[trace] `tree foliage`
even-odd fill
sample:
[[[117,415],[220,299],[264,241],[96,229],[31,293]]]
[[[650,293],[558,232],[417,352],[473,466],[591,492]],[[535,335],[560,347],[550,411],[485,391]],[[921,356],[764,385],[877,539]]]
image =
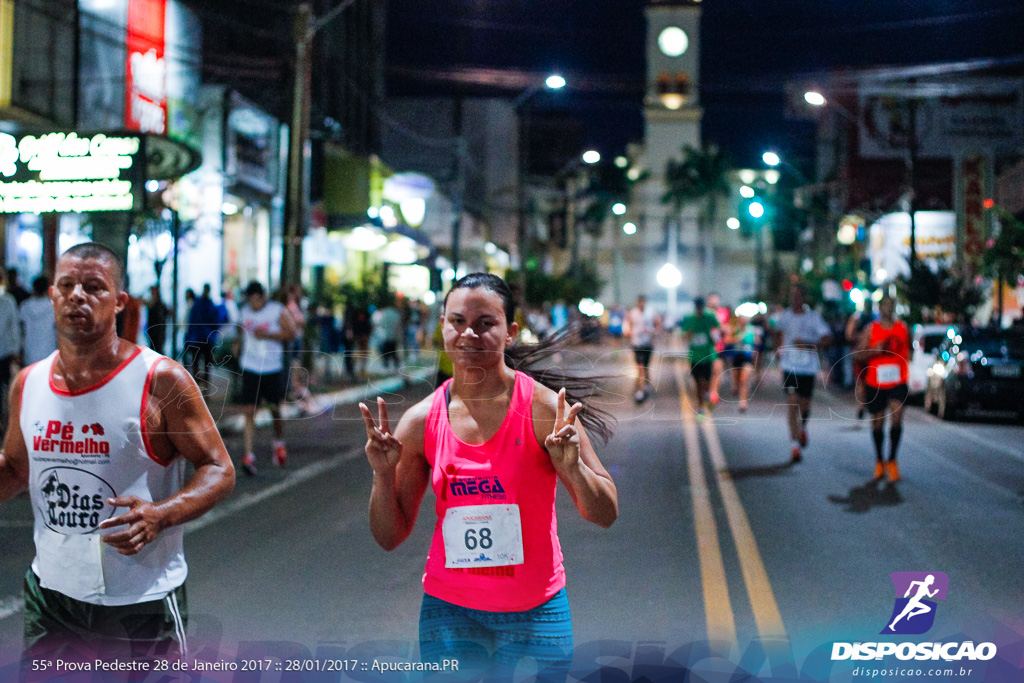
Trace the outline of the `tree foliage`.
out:
[[[713,254],[712,238],[707,234],[715,228],[718,199],[729,196],[730,189],[728,180],[732,167],[725,153],[714,144],[705,143],[699,148],[688,144],[681,147],[682,159],[668,159],[665,171],[665,190],[662,196],[662,203],[671,206],[676,213],[680,213],[687,205],[697,204],[701,207],[698,226],[705,249],[705,266],[710,268]]]

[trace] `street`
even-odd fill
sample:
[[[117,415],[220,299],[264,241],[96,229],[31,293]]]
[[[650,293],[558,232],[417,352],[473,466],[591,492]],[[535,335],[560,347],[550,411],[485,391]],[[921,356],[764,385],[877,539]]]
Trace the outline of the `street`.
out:
[[[560,365],[579,372],[613,376],[600,403],[619,418],[615,438],[597,451],[618,485],[620,518],[608,531],[582,521],[561,489],[557,508],[576,643],[574,672],[580,680],[600,666],[623,673],[602,680],[681,680],[685,667],[700,681],[763,680],[855,680],[851,670],[870,661],[829,661],[833,643],[894,640],[880,633],[894,608],[893,572],[944,572],[949,578],[948,596],[939,601],[931,631],[905,640],[993,642],[999,653],[989,661],[898,661],[898,666],[937,671],[934,680],[1022,681],[1024,579],[1019,568],[1024,490],[1024,427],[1004,419],[946,424],[915,406],[907,410],[900,456],[903,480],[895,485],[871,482],[873,453],[867,420],[858,421],[852,393],[816,388],[803,463],[791,465],[779,370],[770,367],[753,390],[750,411],[740,415],[725,380],[720,404],[710,419],[698,420],[680,383],[688,379],[681,355],[662,352],[651,367],[657,394],[639,406],[631,401],[632,359],[628,350],[596,345],[566,351]],[[270,467],[268,431],[263,430],[259,477],[240,477],[232,497],[186,529],[191,658],[216,662],[268,658],[275,660],[417,661],[417,627],[423,566],[432,530],[432,494],[425,499],[414,534],[391,554],[376,545],[365,520],[372,474],[362,450],[366,435],[355,405],[347,404],[287,425],[291,458],[285,471]],[[12,679],[21,636],[20,583],[32,556],[31,512],[27,495],[0,506],[0,681]],[[243,680],[407,680],[407,673],[381,674],[359,668],[296,678],[273,670]],[[430,390],[418,381],[404,391],[385,394],[393,420]],[[240,438],[225,438],[237,462]],[[211,672],[201,680],[242,680]]]

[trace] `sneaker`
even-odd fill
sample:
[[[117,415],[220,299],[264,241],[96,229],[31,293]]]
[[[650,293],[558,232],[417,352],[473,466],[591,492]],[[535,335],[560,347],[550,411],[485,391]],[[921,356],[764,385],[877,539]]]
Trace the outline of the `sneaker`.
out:
[[[273,461],[276,466],[281,468],[285,467],[287,460],[287,450],[284,442],[276,442],[274,445]]]
[[[794,445],[791,452],[791,463],[798,463],[802,461],[802,454],[800,446]]]
[[[901,479],[901,475],[896,461],[890,461],[887,463],[888,473],[888,477],[890,482],[896,482]]]
[[[801,429],[798,439],[799,444],[801,448],[806,447],[808,441],[806,429]]]
[[[865,409],[862,407],[858,409],[857,415],[857,419],[860,420],[864,418],[865,413]]]
[[[634,395],[634,399],[637,404],[642,403],[646,397],[644,391],[637,391]]]
[[[712,406],[713,406],[719,403],[719,394],[715,391],[710,392],[709,401]]]
[[[257,473],[257,469],[255,465],[255,456],[251,453],[247,453],[242,460],[242,467],[246,474],[250,476],[255,476]]]
[[[880,461],[876,462],[873,476],[874,480],[879,480],[885,477],[885,469],[884,464]]]
[[[748,407],[748,402],[745,400],[741,400],[739,403],[738,409],[740,413],[744,413],[747,411]]]

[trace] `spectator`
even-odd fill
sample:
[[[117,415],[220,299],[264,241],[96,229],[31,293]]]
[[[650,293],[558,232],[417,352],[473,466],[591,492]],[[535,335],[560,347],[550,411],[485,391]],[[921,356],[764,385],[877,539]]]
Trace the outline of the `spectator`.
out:
[[[346,307],[344,328],[346,336],[347,346],[346,353],[358,361],[353,367],[353,373],[363,380],[368,377],[367,366],[369,355],[369,341],[373,331],[373,324],[367,306],[360,302],[351,302]]]
[[[18,306],[31,296],[30,292],[19,285],[18,278],[18,271],[14,268],[7,268],[7,292],[13,296]]]
[[[57,349],[56,329],[53,305],[49,297],[50,280],[45,276],[39,276],[32,281],[32,296],[20,304],[20,316],[23,328],[22,363],[27,366],[44,359]]]
[[[124,309],[116,316],[115,321],[117,336],[133,344],[137,343],[141,327],[141,303],[139,298],[132,296],[129,290],[129,278],[125,274],[124,281],[124,291],[128,297]]]
[[[210,298],[211,288],[209,284],[204,284],[202,294],[193,304],[190,309],[188,319],[188,327],[186,335],[186,347],[190,347],[192,352],[190,367],[190,372],[199,384],[200,388],[205,390],[209,384],[209,376],[210,368],[213,363],[213,350],[220,323],[217,307]]]
[[[164,353],[167,330],[168,309],[161,298],[159,286],[154,284],[150,289],[150,295],[147,305],[147,314],[145,332],[150,348],[162,354]]]
[[[373,315],[374,328],[380,332],[380,345],[379,350],[384,368],[391,365],[397,370],[400,364],[398,353],[398,343],[402,336],[401,332],[402,322],[401,314],[392,302],[385,307],[379,310]]]
[[[4,271],[0,268],[0,424],[7,426],[7,408],[8,388],[10,384],[12,365],[19,352],[18,344],[20,339],[18,323],[18,305],[14,296],[6,291]]]

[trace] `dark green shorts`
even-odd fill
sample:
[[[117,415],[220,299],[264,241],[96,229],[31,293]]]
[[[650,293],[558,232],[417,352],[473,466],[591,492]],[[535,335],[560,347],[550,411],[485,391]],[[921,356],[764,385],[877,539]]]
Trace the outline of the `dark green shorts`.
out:
[[[122,606],[102,606],[80,601],[41,586],[38,578],[30,568],[25,576],[24,655],[26,661],[33,659],[71,659],[76,656],[87,661],[98,659],[127,661],[137,659],[178,659],[186,656],[187,599],[184,583],[163,599]]]

